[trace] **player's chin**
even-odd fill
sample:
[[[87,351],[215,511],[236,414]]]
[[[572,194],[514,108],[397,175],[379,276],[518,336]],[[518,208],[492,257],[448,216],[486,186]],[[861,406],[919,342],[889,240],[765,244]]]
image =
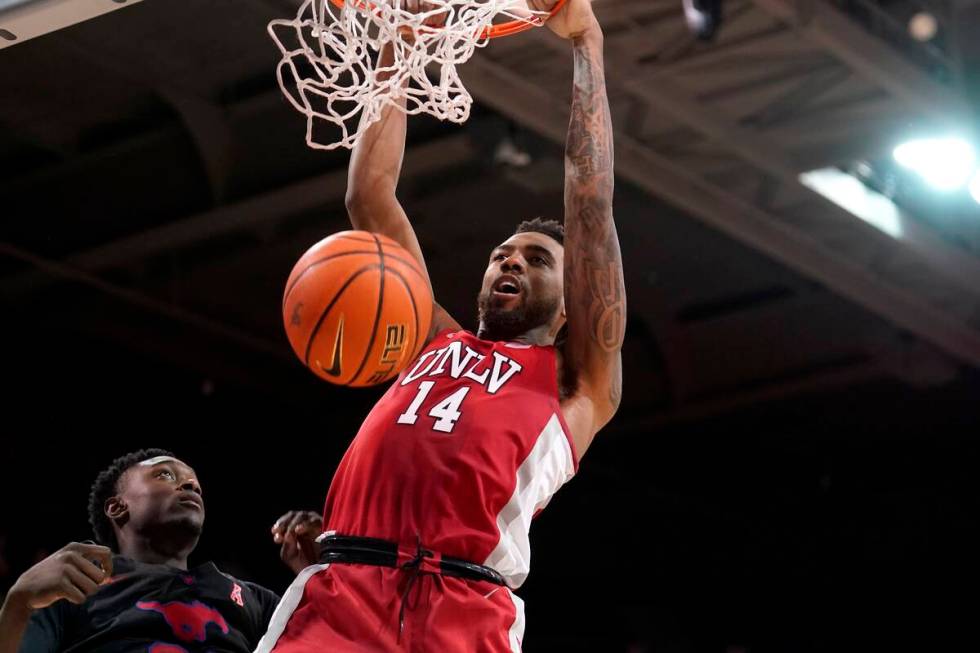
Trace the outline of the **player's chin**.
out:
[[[178,503],[171,508],[167,521],[174,525],[182,525],[198,531],[202,528],[205,518],[205,514],[203,506],[196,506],[192,507],[184,503]]]
[[[491,301],[485,309],[482,316],[485,322],[492,325],[513,327],[521,324],[524,320],[524,312],[523,307],[520,303],[508,304],[499,304]]]
[[[189,534],[196,536],[200,536],[203,530],[204,520],[204,516],[202,512],[200,515],[192,516],[188,516],[178,520],[176,520],[175,525],[178,525]]]

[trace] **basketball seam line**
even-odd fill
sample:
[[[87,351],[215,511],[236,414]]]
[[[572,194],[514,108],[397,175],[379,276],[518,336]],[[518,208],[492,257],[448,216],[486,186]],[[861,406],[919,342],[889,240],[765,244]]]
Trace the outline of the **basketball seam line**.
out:
[[[299,282],[302,277],[313,267],[339,257],[363,254],[375,254],[374,250],[365,251],[357,250],[359,251],[335,253],[317,260],[309,264],[292,283],[287,288],[284,295],[282,306],[284,311],[289,295]],[[425,278],[416,268],[417,263],[413,260],[408,260],[388,254],[389,258],[403,264],[414,272],[421,279],[425,282]]]
[[[349,278],[337,292],[323,311],[309,337],[304,358],[304,363],[309,367],[309,357],[313,342],[324,320],[334,305],[349,285],[358,277],[369,270],[378,268],[378,264],[369,264],[362,267]]]
[[[412,350],[413,355],[410,360],[414,360],[415,356],[417,355],[416,348],[418,344],[419,334],[419,320],[418,309],[414,298],[414,294],[404,277],[399,271],[393,269],[389,271],[402,283],[405,288],[412,305],[415,328]]]
[[[368,346],[361,363],[357,371],[351,379],[350,383],[356,382],[364,368],[373,350],[383,305],[385,278],[385,256],[383,250],[381,241],[374,235],[377,245],[379,260],[379,293],[375,318]]]

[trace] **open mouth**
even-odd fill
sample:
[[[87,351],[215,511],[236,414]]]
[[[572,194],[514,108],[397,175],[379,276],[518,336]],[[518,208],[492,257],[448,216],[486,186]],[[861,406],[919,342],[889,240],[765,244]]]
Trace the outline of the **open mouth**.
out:
[[[506,277],[498,280],[493,287],[493,293],[500,295],[504,295],[515,296],[521,294],[521,289],[519,284],[515,279]]]

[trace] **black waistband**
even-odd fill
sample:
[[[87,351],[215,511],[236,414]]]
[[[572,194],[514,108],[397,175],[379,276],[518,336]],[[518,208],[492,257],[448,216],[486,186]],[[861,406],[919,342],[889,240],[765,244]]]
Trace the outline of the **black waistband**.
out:
[[[364,564],[397,568],[417,568],[425,557],[435,557],[434,553],[418,545],[414,559],[400,565],[398,561],[398,545],[393,542],[375,538],[334,535],[330,535],[320,538],[320,563],[347,563]],[[492,568],[452,557],[442,556],[439,562],[440,573],[444,575],[489,582],[499,585],[506,585],[503,576]]]

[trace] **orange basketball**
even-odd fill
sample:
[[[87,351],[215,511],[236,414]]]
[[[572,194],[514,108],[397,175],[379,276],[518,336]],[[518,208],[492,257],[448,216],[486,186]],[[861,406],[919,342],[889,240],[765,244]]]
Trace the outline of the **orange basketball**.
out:
[[[394,377],[419,354],[429,330],[432,311],[431,293],[418,261],[392,239],[366,231],[343,231],[330,236],[311,247],[296,263],[287,282],[283,300],[283,319],[288,338],[296,354],[315,374],[332,383],[349,386],[367,386],[381,383]]]

